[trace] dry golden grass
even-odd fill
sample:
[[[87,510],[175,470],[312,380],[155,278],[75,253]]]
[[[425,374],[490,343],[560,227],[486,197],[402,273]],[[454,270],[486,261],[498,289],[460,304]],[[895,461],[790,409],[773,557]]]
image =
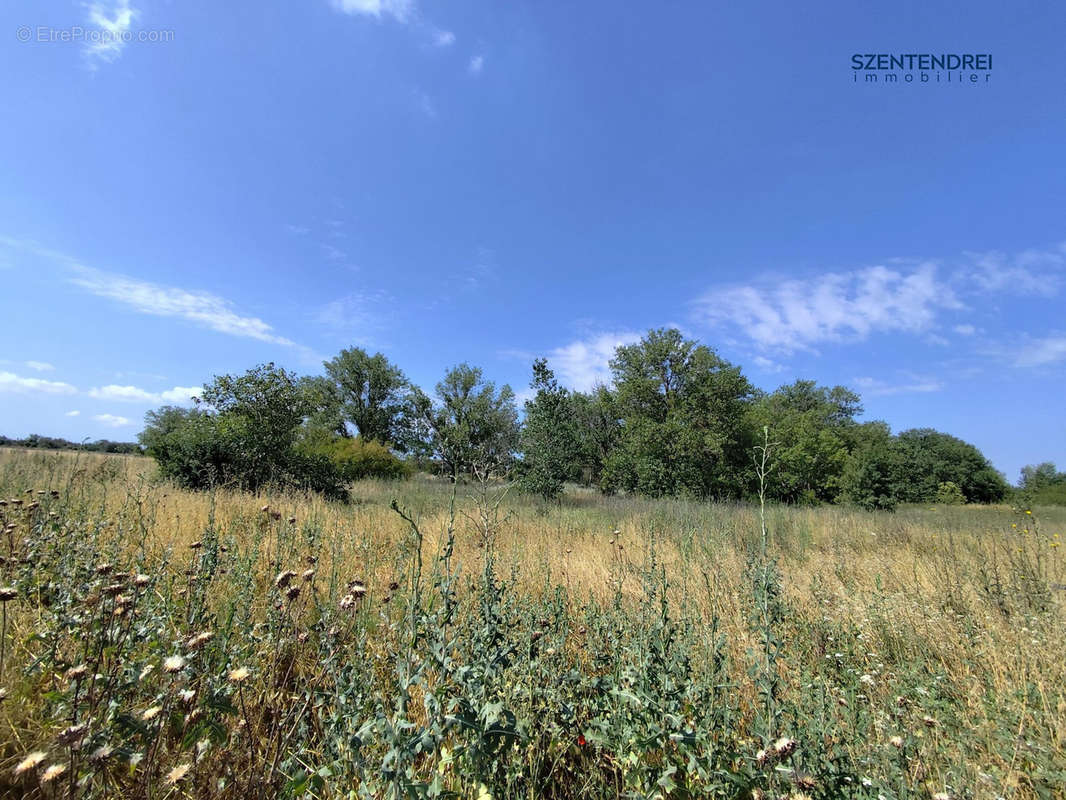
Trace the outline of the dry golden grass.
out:
[[[1058,543],[1066,538],[1066,509],[932,506],[884,514],[840,508],[768,508],[767,524],[790,618],[782,637],[796,666],[833,658],[842,631],[877,676],[864,687],[871,702],[890,708],[908,671],[933,670],[945,676],[939,690],[956,727],[970,729],[980,752],[966,752],[946,740],[936,745],[969,766],[968,779],[985,774],[970,789],[972,796],[1035,796],[1026,749],[1032,741],[1052,753],[1066,748],[1066,626],[1062,618],[1066,565]],[[252,558],[261,599],[280,569],[300,570],[303,551],[318,551],[317,575],[336,587],[355,577],[367,582],[369,603],[379,603],[408,570],[410,533],[407,523],[389,507],[394,499],[416,519],[425,536],[423,558],[430,563],[445,539],[452,488],[422,476],[404,483],[363,482],[354,486],[350,505],[294,494],[192,493],[154,480],[154,464],[146,458],[4,450],[0,452],[0,487],[62,492],[70,514],[107,523],[100,539],[122,552],[157,559],[178,576],[207,528],[223,532],[234,548]],[[513,493],[502,497],[494,543],[503,573],[513,569],[521,594],[539,598],[562,584],[573,602],[609,603],[619,583],[627,602],[638,605],[650,560],[664,566],[673,602],[697,619],[718,617],[732,661],[741,665],[759,640],[750,623],[751,589],[747,563],[758,544],[759,512],[752,506],[610,497],[575,487],[561,502],[545,504]],[[478,573],[484,554],[477,509],[490,507],[502,487],[461,486],[456,490],[458,513],[455,558],[467,575]],[[0,706],[0,740],[18,741],[5,756],[27,752],[38,727],[26,723],[33,710],[11,703]],[[23,641],[36,625],[33,608],[12,609],[10,642]],[[757,704],[754,688],[740,680],[737,690],[747,708]],[[890,736],[894,730],[855,730],[856,739]],[[799,694],[799,678],[785,670],[784,681]],[[9,651],[7,671],[17,669],[19,650]],[[934,738],[945,734],[933,728],[915,735]]]

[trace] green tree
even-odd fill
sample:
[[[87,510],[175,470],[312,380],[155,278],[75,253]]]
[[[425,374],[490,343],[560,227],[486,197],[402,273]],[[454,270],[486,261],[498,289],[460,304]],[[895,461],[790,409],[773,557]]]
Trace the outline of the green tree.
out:
[[[464,363],[448,371],[436,388],[436,402],[419,389],[414,390],[410,403],[411,413],[417,420],[418,428],[449,476],[456,480],[461,474],[476,471],[483,475],[506,472],[510,466],[518,446],[519,434],[518,418],[514,393],[507,384],[497,390],[494,383],[484,380],[481,369]]]
[[[390,444],[403,453],[407,450],[409,442],[409,427],[405,412],[408,407],[409,384],[403,372],[380,353],[369,355],[362,348],[354,347],[342,351],[338,356],[324,364],[328,377],[334,384],[343,420],[351,424],[363,439]]]
[[[653,496],[684,494],[703,497],[734,497],[742,491],[748,469],[744,412],[753,390],[738,368],[723,359],[706,346],[684,338],[675,328],[650,331],[638,344],[619,347],[610,364],[614,379],[617,407],[622,426],[618,444],[607,458],[603,479],[606,488],[634,491]]]
[[[852,503],[868,510],[894,510],[899,501],[900,484],[905,466],[902,461],[887,423],[877,421],[857,425],[851,432],[852,448],[845,462],[840,481],[841,491],[839,499]]]
[[[588,393],[576,392],[571,393],[571,410],[577,442],[577,452],[571,477],[587,484],[601,484],[605,463],[617,444],[622,430],[622,423],[618,413],[615,396],[607,387],[600,385]]]
[[[195,409],[163,408],[146,416],[146,429],[139,438],[159,464],[162,474],[189,488],[206,488],[223,485],[254,491],[268,484],[316,490],[338,498],[345,494],[339,476],[327,457],[302,451],[297,446],[301,429],[312,407],[305,385],[294,375],[271,364],[256,366],[242,375],[219,375],[206,387]]]
[[[554,374],[543,358],[534,361],[531,388],[536,390],[536,396],[525,404],[525,423],[520,437],[523,457],[520,484],[525,490],[539,495],[546,500],[556,498],[561,494],[565,481],[572,473],[579,449],[570,393],[558,384]]]
[[[975,446],[953,436],[929,428],[906,430],[898,435],[896,443],[901,459],[908,466],[900,482],[899,499],[903,502],[934,502],[939,483],[952,482],[958,486],[968,502],[985,503],[1002,501],[1007,494],[1008,486],[1006,480],[988,461]]]
[[[820,387],[814,381],[798,380],[771,393],[758,395],[752,404],[749,415],[751,429],[757,431],[769,426],[778,445],[774,450],[774,469],[767,477],[767,495],[786,502],[827,502],[835,500],[840,492],[842,475],[851,445],[849,433],[856,424],[855,417],[863,411],[859,396],[844,387]]]
[[[1051,486],[1062,484],[1066,484],[1066,473],[1058,472],[1053,462],[1043,462],[1036,465],[1026,465],[1021,470],[1019,488],[1029,491],[1039,491]]]

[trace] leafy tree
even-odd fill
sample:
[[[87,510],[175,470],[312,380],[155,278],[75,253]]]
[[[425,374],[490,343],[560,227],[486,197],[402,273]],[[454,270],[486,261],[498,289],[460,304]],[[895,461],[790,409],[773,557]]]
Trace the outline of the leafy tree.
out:
[[[965,497],[962,491],[954,482],[946,481],[939,484],[937,490],[935,501],[940,504],[952,504],[950,505],[962,504],[966,502]]]
[[[680,494],[699,496],[736,496],[742,490],[747,467],[744,410],[753,390],[739,369],[702,344],[684,339],[677,329],[652,330],[637,344],[619,347],[610,364],[615,382],[617,407],[622,426],[619,442],[607,459],[603,479],[606,489],[624,489],[654,496]]]
[[[852,449],[845,462],[840,481],[841,491],[839,499],[853,503],[868,510],[894,510],[899,501],[900,484],[904,467],[888,425],[882,422],[869,422],[858,426],[851,432]]]
[[[463,363],[448,371],[436,388],[436,403],[418,388],[414,390],[410,403],[411,415],[417,419],[417,424],[435,456],[439,458],[447,474],[455,480],[462,474],[476,470],[483,475],[508,470],[518,445],[519,433],[517,410],[513,391],[506,384],[498,390],[494,383],[484,380],[481,369]]]
[[[1058,472],[1053,462],[1043,462],[1036,465],[1027,465],[1021,469],[1021,477],[1018,488],[1029,491],[1039,491],[1048,487],[1060,484],[1066,484],[1066,473]]]
[[[968,502],[988,503],[1001,501],[1006,495],[1008,488],[1005,478],[997,472],[975,446],[953,436],[929,428],[906,430],[898,435],[896,443],[901,460],[908,466],[900,480],[899,499],[903,502],[929,502],[934,500],[940,483],[951,482],[958,486]]]
[[[352,425],[363,439],[391,444],[403,453],[407,449],[409,430],[405,414],[409,390],[409,383],[401,370],[390,363],[383,354],[377,353],[372,356],[360,348],[355,347],[345,350],[324,365],[329,378],[334,384],[343,419]]]
[[[146,428],[139,438],[158,463],[162,474],[189,488],[205,488],[222,484],[253,491],[268,484],[311,489],[339,497],[345,495],[338,473],[326,457],[296,448],[302,426],[312,406],[305,386],[292,374],[271,364],[258,366],[241,375],[219,375],[206,387],[194,410],[165,407],[146,416]]]
[[[571,394],[571,410],[577,447],[577,452],[571,477],[589,484],[600,484],[607,459],[617,444],[622,430],[622,424],[618,414],[615,396],[607,387],[600,385],[588,393],[575,392]]]
[[[554,374],[543,358],[534,361],[531,388],[536,390],[536,396],[525,404],[525,423],[521,436],[523,474],[519,482],[523,488],[546,499],[553,499],[561,493],[566,479],[572,473],[579,447],[570,393],[558,384]]]
[[[841,489],[841,478],[851,445],[849,433],[856,425],[855,417],[862,411],[859,395],[843,387],[820,387],[813,381],[798,380],[771,393],[757,396],[748,415],[753,431],[768,426],[779,444],[774,451],[774,469],[767,477],[767,495],[786,502],[826,502],[835,500]]]

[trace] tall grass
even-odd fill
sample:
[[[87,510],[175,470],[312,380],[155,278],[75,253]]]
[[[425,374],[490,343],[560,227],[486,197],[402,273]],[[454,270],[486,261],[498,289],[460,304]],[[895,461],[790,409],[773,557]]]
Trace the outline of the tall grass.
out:
[[[402,483],[358,482],[348,506],[294,494],[193,494],[156,481],[146,459],[0,451],[0,692],[0,795],[14,797],[871,797],[1057,797],[1066,795],[1066,629],[1062,616],[1066,509],[927,506],[882,515],[841,508],[765,508],[765,552],[758,507],[608,497],[574,488],[560,503],[544,504],[493,485],[453,487],[421,476]]]

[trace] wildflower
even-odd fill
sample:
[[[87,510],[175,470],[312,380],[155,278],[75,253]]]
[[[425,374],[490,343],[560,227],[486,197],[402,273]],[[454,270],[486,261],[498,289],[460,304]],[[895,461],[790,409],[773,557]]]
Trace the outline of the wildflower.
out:
[[[902,748],[904,743],[902,737],[898,735],[893,735],[895,736],[890,737],[889,742],[892,746],[898,748]]]
[[[42,784],[47,784],[64,773],[67,768],[66,764],[53,764],[46,769],[40,780]]]
[[[246,668],[242,667],[231,670],[228,674],[228,680],[233,683],[239,684],[246,680],[249,676],[251,672]]]
[[[315,569],[311,568],[304,571],[301,576],[305,582],[310,582],[314,577],[315,573]]]
[[[188,640],[185,646],[192,651],[201,647],[213,638],[214,635],[212,631],[208,630],[195,635]]]
[[[163,666],[164,671],[168,673],[176,673],[181,671],[186,665],[186,660],[180,655],[174,655],[165,659]]]
[[[264,513],[269,512],[270,508],[269,505],[263,505],[260,510],[260,511]]]
[[[779,757],[784,758],[791,754],[796,748],[796,741],[787,737],[782,737],[775,742],[773,747],[776,755]]]
[[[17,590],[13,587],[0,587],[0,602],[5,603],[15,599],[18,595]]]
[[[291,525],[296,523],[296,518],[297,517],[293,516],[289,517],[288,521]]]
[[[139,676],[139,680],[144,680],[155,668],[153,664],[147,664],[142,670]]]
[[[179,692],[179,697],[183,703],[187,705],[191,704],[194,699],[196,694],[195,690],[186,689]]]
[[[191,764],[185,763],[173,768],[168,774],[166,778],[166,784],[172,786],[179,782],[187,775],[191,768]]]
[[[89,667],[85,664],[81,664],[67,670],[66,674],[66,678],[72,681],[82,679],[88,672]]]
[[[113,583],[104,588],[103,592],[106,596],[113,597],[120,596],[125,587],[123,583]]]
[[[763,766],[767,762],[769,755],[765,749],[760,749],[756,755],[756,761],[759,766]]]
[[[928,727],[933,728],[931,727],[936,727],[937,723],[936,719],[930,716],[924,716],[922,720],[924,724]]]
[[[356,597],[350,593],[342,597],[339,603],[339,608],[342,610],[348,610],[356,604]]]
[[[102,575],[106,575],[110,573],[113,569],[113,565],[105,562],[98,565],[96,569],[97,574]]]
[[[869,674],[863,674],[859,679],[862,683],[873,686],[876,680]]]
[[[952,796],[950,792],[945,791],[933,794],[932,800],[952,800]]]
[[[349,591],[357,598],[365,594],[367,590],[365,584],[359,580],[353,580],[349,585]]]
[[[577,740],[577,744],[583,748],[587,743],[587,741],[583,734],[579,734]]]
[[[289,570],[286,570],[279,572],[275,579],[274,584],[276,588],[282,589],[286,587],[297,574],[296,572]]]
[[[0,688],[0,703],[3,703],[7,698],[8,693],[6,688]]]
[[[109,745],[102,745],[95,750],[90,756],[90,761],[97,762],[103,761],[109,758],[113,752],[113,748]]]
[[[291,600],[295,600],[299,595],[301,590],[298,585],[293,585],[288,587],[286,591],[286,595],[287,599]]]
[[[202,548],[202,541],[198,540],[190,543],[189,548],[194,550]]]
[[[141,715],[142,720],[146,722],[153,720],[162,710],[161,706],[154,706],[145,710]]]

